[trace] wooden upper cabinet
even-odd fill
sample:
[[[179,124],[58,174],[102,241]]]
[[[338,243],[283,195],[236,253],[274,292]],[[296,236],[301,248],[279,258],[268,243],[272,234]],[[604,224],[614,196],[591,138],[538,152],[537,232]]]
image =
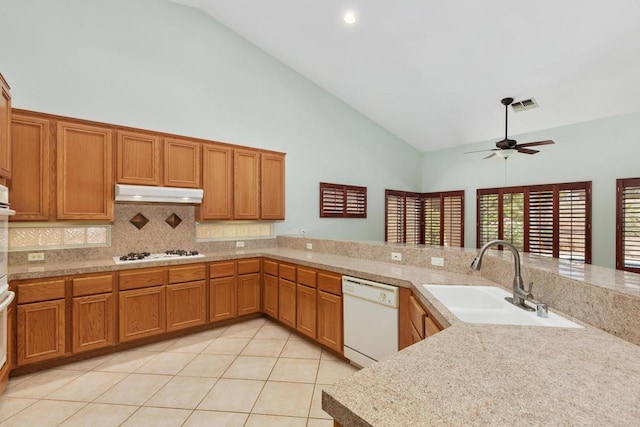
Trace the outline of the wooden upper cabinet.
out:
[[[10,188],[10,195],[11,207],[17,213],[9,219],[14,221],[37,220],[49,220],[49,196],[52,191],[50,187],[50,153],[51,149],[50,142],[50,121],[38,118],[13,114],[11,130],[12,146],[11,166],[12,174]]]
[[[285,156],[282,154],[262,153],[261,158],[261,165],[260,169],[261,177],[261,219],[268,220],[285,220]]]
[[[210,144],[205,144],[203,147],[203,156],[202,185],[204,192],[202,204],[198,208],[198,215],[200,220],[211,220],[232,219],[233,215],[233,149],[225,146]]]
[[[84,125],[68,122],[57,122],[57,219],[70,219],[113,220],[114,191],[113,174],[113,147],[112,130],[107,127]]]
[[[164,138],[164,186],[200,188],[200,175],[201,143],[171,138]]]
[[[259,213],[260,194],[259,183],[260,153],[252,150],[234,149],[234,219],[259,219]]]
[[[116,136],[117,158],[116,162],[117,168],[117,174],[116,179],[118,183],[125,184],[157,186],[161,186],[163,182],[161,174],[161,137],[149,134],[125,131],[117,131]]]
[[[10,129],[11,123],[11,97],[8,85],[0,73],[0,177],[11,178],[11,133]]]

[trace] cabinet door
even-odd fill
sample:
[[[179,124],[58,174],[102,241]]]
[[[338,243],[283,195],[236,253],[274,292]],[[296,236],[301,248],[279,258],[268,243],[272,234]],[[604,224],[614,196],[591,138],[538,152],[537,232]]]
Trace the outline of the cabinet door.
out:
[[[65,355],[65,303],[63,299],[51,301],[18,305],[17,332],[17,364],[22,365],[56,358]]]
[[[237,295],[238,309],[237,311],[239,316],[253,313],[260,312],[261,308],[260,273],[251,273],[253,274],[238,275],[238,284]]]
[[[161,137],[148,134],[125,131],[118,131],[116,134],[116,147],[117,155],[116,162],[117,174],[116,179],[118,183],[127,184],[157,186],[162,185],[161,170]]]
[[[165,286],[157,286],[153,287],[120,292],[119,297],[119,333],[121,342],[129,341],[144,337],[165,333]]]
[[[164,138],[164,185],[176,187],[200,188],[200,156],[201,144],[197,142],[168,138]]]
[[[57,123],[57,219],[112,220],[114,196],[112,151],[112,133],[111,128],[84,125],[62,122]]]
[[[4,78],[0,74],[0,177],[11,178],[11,132],[10,128],[11,124],[11,96],[9,90],[10,89]]]
[[[236,277],[223,277],[225,278],[210,279],[210,321],[213,322],[237,317],[237,302]]]
[[[261,188],[260,192],[261,196],[261,219],[268,220],[285,220],[285,156],[281,154],[261,153],[261,177],[260,184]]]
[[[234,151],[234,219],[259,219],[259,205],[260,201],[259,182],[259,160],[260,154],[255,151],[236,149]]]
[[[228,147],[215,145],[203,145],[203,157],[202,186],[204,191],[202,204],[198,208],[198,216],[202,220],[232,219],[233,215],[233,167],[232,169],[233,156],[232,149]]]
[[[290,281],[283,279],[279,279],[279,310],[278,319],[283,323],[294,328],[296,325],[296,284]]]
[[[103,294],[73,298],[73,343],[72,347],[74,353],[115,345],[114,293]]]
[[[342,297],[322,291],[318,291],[317,296],[318,323],[317,328],[317,340],[322,344],[342,354],[343,352],[343,331],[342,308]]]
[[[35,220],[48,220],[49,216],[50,172],[50,121],[32,117],[13,114],[12,119],[11,135],[12,139],[12,175],[10,189],[11,208],[17,213],[9,219],[14,221]]]
[[[203,279],[199,281],[189,282],[171,285],[167,285],[167,331],[171,331],[190,327],[206,323],[206,283]]]
[[[263,312],[267,315],[273,318],[278,318],[278,278],[275,276],[269,274],[265,274],[263,278],[263,284],[264,288],[263,293]]]
[[[3,366],[0,366],[0,396],[3,394],[8,382],[10,372],[13,367],[13,351],[15,332],[14,327],[15,305],[15,301],[7,308],[7,328],[6,343],[7,359]]]
[[[297,284],[297,330],[302,333],[314,339],[316,338],[316,321],[317,317],[316,304],[316,289],[299,284]]]

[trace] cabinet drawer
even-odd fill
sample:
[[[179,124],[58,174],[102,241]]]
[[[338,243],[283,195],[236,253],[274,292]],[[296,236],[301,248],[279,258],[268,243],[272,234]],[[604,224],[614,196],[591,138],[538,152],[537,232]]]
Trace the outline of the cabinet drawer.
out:
[[[317,277],[317,281],[318,289],[322,291],[328,292],[337,295],[342,295],[342,276],[331,273],[325,272],[318,272]]]
[[[163,285],[165,284],[165,268],[156,268],[152,269],[137,270],[130,272],[120,272],[119,277],[119,290],[125,290],[136,289],[154,286]]]
[[[292,282],[295,282],[296,278],[296,267],[291,265],[283,264],[279,264],[279,277],[288,280]]]
[[[241,275],[243,274],[258,273],[260,272],[260,260],[256,258],[256,259],[241,260],[237,261],[238,269],[238,274]]]
[[[421,336],[421,338],[424,338],[424,333],[425,327],[424,320],[426,316],[426,312],[424,310],[421,306],[413,296],[409,296],[409,318],[414,327],[418,332]]]
[[[210,265],[210,278],[215,278],[235,276],[236,272],[236,264],[235,260],[230,262],[223,262],[215,263]]]
[[[307,286],[311,287],[316,288],[316,271],[299,267],[298,268],[298,283]]]
[[[88,277],[76,278],[72,280],[73,294],[74,297],[91,295],[103,293],[108,293],[113,291],[113,274]]]
[[[263,269],[265,274],[269,274],[273,276],[277,276],[278,274],[278,266],[277,262],[272,261],[268,260],[264,260],[263,263]]]
[[[18,285],[17,303],[19,304],[45,301],[64,298],[65,294],[65,280],[55,280],[44,282],[30,283]]]
[[[199,265],[183,267],[173,267],[169,269],[169,283],[173,284],[178,283],[194,281],[203,280],[205,279],[205,264],[199,264]]]
[[[431,316],[426,316],[425,318],[424,333],[424,337],[426,338],[430,336],[435,334],[441,330],[436,323],[432,320]]]

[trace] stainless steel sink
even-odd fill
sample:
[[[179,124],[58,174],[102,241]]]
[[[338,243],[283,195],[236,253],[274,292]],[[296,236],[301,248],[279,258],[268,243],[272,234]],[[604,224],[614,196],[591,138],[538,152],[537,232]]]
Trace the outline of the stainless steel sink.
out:
[[[450,311],[463,322],[481,324],[501,324],[558,327],[573,328],[581,328],[583,327],[550,311],[547,318],[540,317],[534,312],[528,312],[517,307],[504,299],[512,294],[502,288],[487,286],[448,285],[439,285],[426,284],[422,286],[444,305]]]

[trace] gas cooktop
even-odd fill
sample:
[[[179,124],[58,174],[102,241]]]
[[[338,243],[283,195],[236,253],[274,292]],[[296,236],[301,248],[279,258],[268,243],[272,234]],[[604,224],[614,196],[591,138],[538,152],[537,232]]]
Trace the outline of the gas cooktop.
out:
[[[200,258],[205,256],[197,251],[177,250],[168,250],[163,253],[152,253],[146,252],[130,253],[126,255],[113,257],[114,263],[117,264],[125,264],[143,262],[156,261],[186,257],[193,258]]]

